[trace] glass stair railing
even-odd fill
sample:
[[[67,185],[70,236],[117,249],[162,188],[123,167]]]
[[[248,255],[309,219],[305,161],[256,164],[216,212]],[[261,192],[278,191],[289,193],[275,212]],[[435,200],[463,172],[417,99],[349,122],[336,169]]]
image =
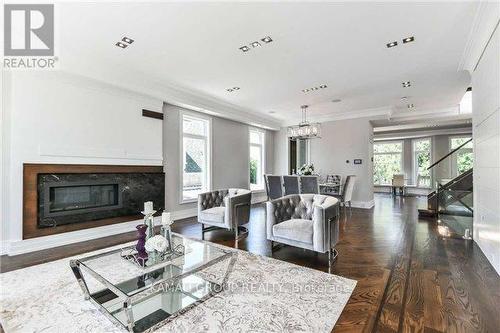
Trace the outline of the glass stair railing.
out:
[[[473,217],[473,175],[472,162],[473,158],[472,145],[472,139],[466,141],[429,167],[434,181],[433,191],[428,196],[427,210],[419,210],[419,215],[431,215],[437,217],[439,233],[447,237],[472,239]]]

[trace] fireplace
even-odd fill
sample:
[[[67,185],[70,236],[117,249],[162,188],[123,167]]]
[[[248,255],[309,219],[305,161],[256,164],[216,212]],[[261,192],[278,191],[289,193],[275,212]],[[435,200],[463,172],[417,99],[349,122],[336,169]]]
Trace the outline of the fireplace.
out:
[[[163,209],[165,200],[164,193],[164,174],[161,167],[147,166],[53,165],[47,164],[24,164],[23,238],[30,238],[129,221],[142,218],[140,212],[145,201],[153,201],[155,209]]]

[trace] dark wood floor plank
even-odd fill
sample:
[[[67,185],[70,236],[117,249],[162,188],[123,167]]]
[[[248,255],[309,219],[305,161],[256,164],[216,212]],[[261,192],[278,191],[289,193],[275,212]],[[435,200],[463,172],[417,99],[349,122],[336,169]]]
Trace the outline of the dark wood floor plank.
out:
[[[333,332],[425,332],[429,333],[446,332],[498,332],[500,325],[500,278],[477,245],[464,240],[445,239],[438,233],[437,224],[434,220],[419,219],[416,212],[420,199],[413,197],[392,197],[388,195],[376,195],[376,208],[369,210],[353,209],[352,215],[343,217],[340,223],[340,241],[337,248],[340,254],[330,273],[358,280],[356,288],[335,326]],[[244,250],[328,272],[327,256],[287,246],[271,254],[270,242],[266,241],[265,210],[261,204],[252,208],[248,237],[235,244],[232,232],[216,231],[207,233],[205,239],[232,247],[237,247]],[[135,238],[135,232],[123,234],[11,257],[0,256],[0,273],[55,260],[130,241]],[[175,231],[194,238],[201,238],[201,228],[194,218],[175,222],[173,227]]]

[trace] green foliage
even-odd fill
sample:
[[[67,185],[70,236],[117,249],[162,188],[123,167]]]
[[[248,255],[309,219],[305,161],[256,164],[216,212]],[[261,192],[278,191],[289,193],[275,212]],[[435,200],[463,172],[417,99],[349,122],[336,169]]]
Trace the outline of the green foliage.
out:
[[[459,152],[457,156],[457,164],[458,174],[461,174],[467,171],[473,167],[473,153],[471,152]]]
[[[257,175],[258,161],[253,159],[251,159],[250,162],[250,183],[253,184],[257,184]]]
[[[393,175],[401,173],[401,154],[383,154],[381,155],[374,155],[374,159],[373,168],[374,172],[373,175],[375,184],[391,184]]]

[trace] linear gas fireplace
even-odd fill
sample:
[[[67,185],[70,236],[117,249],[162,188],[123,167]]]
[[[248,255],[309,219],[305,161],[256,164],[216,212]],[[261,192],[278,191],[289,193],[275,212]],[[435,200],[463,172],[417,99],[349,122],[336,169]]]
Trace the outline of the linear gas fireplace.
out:
[[[23,235],[25,239],[52,234],[123,222],[141,218],[140,211],[145,201],[153,201],[155,208],[164,208],[164,174],[161,167],[149,166],[113,166],[91,165],[62,165],[24,164],[24,210]]]

